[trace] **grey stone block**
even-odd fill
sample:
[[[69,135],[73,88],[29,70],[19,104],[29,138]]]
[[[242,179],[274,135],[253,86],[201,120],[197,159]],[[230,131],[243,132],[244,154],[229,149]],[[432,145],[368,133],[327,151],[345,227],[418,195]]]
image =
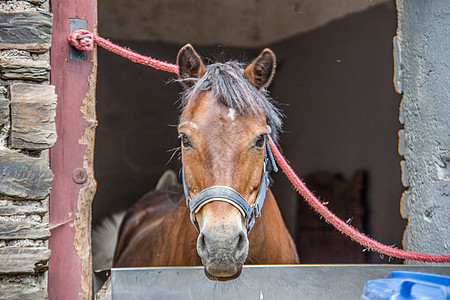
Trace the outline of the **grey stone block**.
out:
[[[30,11],[28,12],[0,12],[0,39],[0,49],[17,49],[26,50],[34,52],[47,52],[51,44],[52,22],[52,14],[47,12]]]
[[[38,200],[46,198],[50,192],[53,175],[47,164],[43,160],[31,157],[9,150],[0,150],[0,195],[7,196],[13,198],[21,199]]]
[[[4,216],[23,215],[37,215],[41,216],[47,214],[48,210],[49,209],[39,206],[19,205],[9,204],[5,206],[0,206],[0,216]]]
[[[27,300],[46,299],[47,294],[44,286],[35,286],[34,284],[25,282],[0,282],[0,289],[3,299],[14,300]]]
[[[56,141],[56,129],[55,125],[56,105],[56,100],[55,87],[48,85],[26,84],[15,84],[10,87],[11,107],[11,132],[10,137],[11,147],[16,149],[39,150],[47,149],[52,147]]]
[[[0,127],[9,121],[10,109],[10,103],[9,99],[6,99],[0,92]]]
[[[20,248],[22,247],[5,247],[0,249],[0,273],[29,273],[42,272],[48,269],[47,263],[50,258],[51,251],[44,247]]]
[[[49,63],[46,61],[34,61],[30,59],[4,58],[0,60],[0,70],[2,79],[12,79],[29,80],[36,81],[40,82],[49,80],[50,68],[51,70]]]
[[[22,221],[1,221],[0,232],[0,239],[6,240],[19,239],[48,239],[50,236],[49,225],[46,223],[33,222],[26,219]]]

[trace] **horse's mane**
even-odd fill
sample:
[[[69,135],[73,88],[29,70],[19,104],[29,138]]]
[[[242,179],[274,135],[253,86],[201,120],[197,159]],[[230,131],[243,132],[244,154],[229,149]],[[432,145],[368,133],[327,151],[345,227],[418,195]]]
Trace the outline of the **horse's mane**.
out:
[[[271,137],[276,142],[282,126],[281,111],[273,105],[272,100],[268,92],[265,88],[259,90],[254,86],[243,76],[244,68],[243,64],[233,61],[222,63],[215,63],[207,66],[205,75],[199,79],[195,79],[196,83],[191,88],[184,91],[181,98],[181,105],[183,109],[191,98],[197,98],[202,92],[211,91],[211,98],[216,100],[229,107],[234,109],[240,114],[255,114],[262,111],[265,114],[267,123],[271,128]],[[194,80],[190,77],[189,80]]]

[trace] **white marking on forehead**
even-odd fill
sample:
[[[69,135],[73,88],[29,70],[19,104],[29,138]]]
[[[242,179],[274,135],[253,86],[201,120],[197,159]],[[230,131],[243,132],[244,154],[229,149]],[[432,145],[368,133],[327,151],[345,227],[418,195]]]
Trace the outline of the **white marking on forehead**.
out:
[[[232,120],[230,121],[234,121],[235,120],[236,110],[233,108],[229,108],[228,118]]]
[[[181,123],[180,123],[178,127],[179,128],[185,126],[189,126],[196,130],[200,129],[199,128],[199,126],[197,124],[190,121],[185,121]]]

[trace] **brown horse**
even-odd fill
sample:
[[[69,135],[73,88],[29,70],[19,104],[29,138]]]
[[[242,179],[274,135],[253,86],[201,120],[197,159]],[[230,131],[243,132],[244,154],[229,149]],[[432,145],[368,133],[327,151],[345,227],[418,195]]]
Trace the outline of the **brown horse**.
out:
[[[260,264],[293,264],[299,262],[297,251],[292,239],[286,228],[275,200],[268,187],[268,169],[273,168],[267,142],[269,133],[275,141],[281,126],[280,113],[271,103],[266,90],[272,79],[275,68],[275,55],[267,48],[246,68],[237,62],[217,63],[205,67],[200,57],[189,43],[181,49],[178,55],[179,79],[185,90],[182,100],[183,109],[178,126],[182,155],[184,196],[182,189],[178,191],[159,190],[148,193],[127,212],[121,226],[113,263],[115,267],[170,266],[193,266],[203,264],[207,278],[214,280],[227,280],[236,278],[240,275],[243,263]],[[178,196],[179,203],[170,201]]]

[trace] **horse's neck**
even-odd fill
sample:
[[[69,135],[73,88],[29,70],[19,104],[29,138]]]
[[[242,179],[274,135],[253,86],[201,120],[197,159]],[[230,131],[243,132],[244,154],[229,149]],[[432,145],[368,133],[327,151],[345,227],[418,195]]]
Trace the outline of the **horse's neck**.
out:
[[[184,197],[181,197],[180,202],[175,210],[169,213],[161,223],[159,231],[167,235],[163,244],[163,250],[168,256],[166,259],[169,266],[184,266],[201,265],[201,260],[197,253],[196,247],[198,234],[190,219],[190,214],[189,210],[186,206]],[[176,248],[172,246],[176,244]]]
[[[183,202],[176,206],[168,197],[168,193],[161,191],[156,191],[145,196],[134,206],[134,210],[130,211],[128,217],[123,222],[120,238],[116,250],[114,265],[118,267],[130,266],[183,266],[200,265],[201,261],[196,252],[195,248],[197,235],[195,228],[190,222],[188,209]],[[185,200],[183,196],[181,201]]]
[[[255,225],[249,236],[250,246],[249,257],[248,255],[247,263],[267,264],[287,264],[298,263],[298,256],[295,245],[283,221],[280,211],[271,191],[269,190],[267,194],[261,214],[261,217],[257,218]]]

